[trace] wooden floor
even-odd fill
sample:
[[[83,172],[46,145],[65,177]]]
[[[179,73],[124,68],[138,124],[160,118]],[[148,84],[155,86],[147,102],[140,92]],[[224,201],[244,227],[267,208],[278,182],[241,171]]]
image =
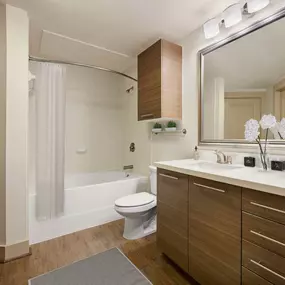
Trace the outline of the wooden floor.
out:
[[[37,244],[32,246],[32,255],[6,264],[0,264],[0,285],[28,285],[28,279],[48,272],[55,269],[104,251],[114,247],[119,247],[124,253],[149,279],[155,285],[164,285],[173,284],[181,285],[192,284],[185,274],[172,264],[169,260],[159,253],[156,247],[156,241],[155,234],[139,240],[131,241],[127,241],[122,237],[123,227],[123,220],[115,222],[78,232]]]

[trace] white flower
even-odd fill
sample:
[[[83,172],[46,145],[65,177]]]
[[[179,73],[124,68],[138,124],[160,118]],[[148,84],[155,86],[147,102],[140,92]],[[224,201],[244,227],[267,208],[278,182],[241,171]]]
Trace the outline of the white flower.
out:
[[[260,126],[259,125],[258,121],[253,119],[251,119],[247,121],[245,125],[245,139],[251,142],[256,140],[260,134],[259,129]]]
[[[268,115],[263,115],[263,116],[260,121],[261,128],[265,130],[268,129],[275,127],[275,126],[277,122],[275,116],[274,116],[270,114]]]
[[[258,130],[254,129],[255,130],[245,130],[245,139],[250,142],[256,141],[257,140],[259,135],[260,135],[260,132]]]
[[[260,127],[258,121],[253,119],[251,119],[247,121],[245,125],[245,130],[248,131],[258,131],[259,127]]]

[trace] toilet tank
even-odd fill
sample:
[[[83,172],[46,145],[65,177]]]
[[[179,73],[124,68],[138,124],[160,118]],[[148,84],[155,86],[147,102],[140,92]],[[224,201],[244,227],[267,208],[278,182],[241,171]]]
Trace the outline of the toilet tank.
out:
[[[151,188],[150,190],[152,194],[157,195],[157,168],[153,166],[149,166],[150,172],[150,188]]]

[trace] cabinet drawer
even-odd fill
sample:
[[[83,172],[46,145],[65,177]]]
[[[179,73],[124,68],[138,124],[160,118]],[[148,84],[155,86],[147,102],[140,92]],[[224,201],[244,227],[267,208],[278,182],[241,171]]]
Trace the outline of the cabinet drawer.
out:
[[[241,258],[241,237],[237,238],[224,233],[193,219],[190,218],[189,225],[189,242],[197,248],[205,252],[210,256],[216,259],[216,260],[225,264],[229,267],[237,272],[240,272]],[[189,252],[190,256],[193,253]]]
[[[188,176],[186,175],[166,170],[158,169],[157,180],[158,186],[158,190],[157,197],[158,201],[179,210],[181,212],[188,215]]]
[[[190,178],[189,210],[190,216],[194,219],[202,222],[216,229],[229,234],[238,238],[241,236],[241,188],[234,186],[212,181],[198,178]]]
[[[243,229],[242,234],[244,239],[261,246],[273,252],[285,257],[285,226],[281,224],[250,214],[243,212]]]
[[[162,224],[158,223],[157,232],[157,244],[159,249],[178,265],[186,272],[188,272],[188,238],[183,237],[181,236],[170,228]]]
[[[254,214],[258,216],[266,218],[271,220],[277,222],[281,223],[285,225],[285,197],[275,195],[248,189],[243,189],[242,194],[242,205],[243,211]]]
[[[271,285],[273,284],[269,282],[247,269],[243,267],[242,270],[242,285]]]
[[[242,256],[242,260],[243,266],[265,279],[274,284],[279,285],[285,285],[285,259],[282,257],[263,248],[253,244],[247,241],[243,241],[242,244],[243,251]]]
[[[166,225],[167,226],[180,235],[186,238],[188,238],[188,215],[184,213],[177,209],[171,207],[159,201],[158,200],[157,211],[157,222],[160,224]]]
[[[240,285],[241,275],[237,272],[228,267],[226,264],[222,263],[215,259],[211,257],[203,251],[197,248],[190,243],[189,246],[189,274],[199,283],[203,285]]]

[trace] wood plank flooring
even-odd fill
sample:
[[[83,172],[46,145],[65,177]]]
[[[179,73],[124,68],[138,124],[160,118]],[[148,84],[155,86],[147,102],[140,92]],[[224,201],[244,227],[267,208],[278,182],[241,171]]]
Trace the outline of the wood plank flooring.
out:
[[[27,257],[4,264],[0,264],[0,285],[27,285],[29,279],[48,272],[57,268],[68,265],[76,261],[86,258],[114,247],[120,248],[124,253],[149,279],[155,285],[194,285],[195,283],[188,278],[184,273],[158,251],[156,247],[156,238],[155,234],[139,240],[131,241],[127,241],[122,237],[123,227],[123,220],[119,220],[111,223],[89,229],[74,233],[48,241],[37,244],[32,246],[32,255]]]

